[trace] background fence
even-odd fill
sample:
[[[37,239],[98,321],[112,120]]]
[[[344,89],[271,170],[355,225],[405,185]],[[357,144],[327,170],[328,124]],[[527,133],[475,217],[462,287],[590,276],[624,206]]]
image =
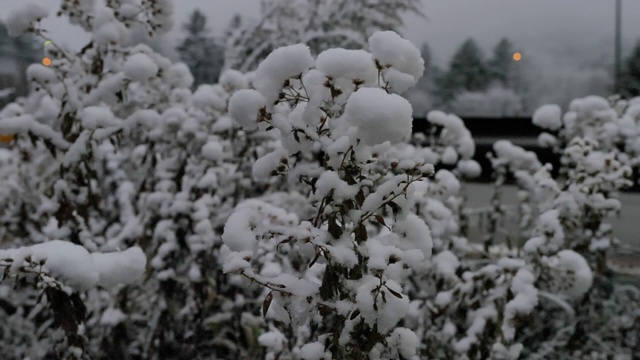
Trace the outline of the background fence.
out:
[[[544,131],[532,124],[531,118],[517,117],[512,118],[508,117],[502,118],[486,118],[466,117],[461,119],[463,120],[467,128],[471,133],[476,144],[476,150],[474,158],[482,167],[482,175],[474,181],[481,182],[488,182],[492,181],[491,174],[491,165],[487,155],[492,149],[493,143],[499,140],[509,140],[514,144],[522,147],[527,150],[535,152],[542,163],[549,163],[553,165],[554,171],[560,166],[559,157],[550,149],[540,147],[537,142],[537,136]],[[426,134],[430,133],[430,125],[425,118],[414,118],[413,132],[416,133],[422,132]],[[634,186],[628,191],[640,192],[640,186],[638,186],[639,175],[637,171],[634,171]]]

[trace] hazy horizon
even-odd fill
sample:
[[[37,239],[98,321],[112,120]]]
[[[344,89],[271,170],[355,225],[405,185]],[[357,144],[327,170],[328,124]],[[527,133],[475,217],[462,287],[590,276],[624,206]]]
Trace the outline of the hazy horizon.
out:
[[[608,64],[613,63],[614,2],[604,2],[600,0],[568,0],[560,2],[556,0],[485,0],[481,2],[461,0],[423,0],[426,17],[407,16],[404,34],[419,47],[425,40],[432,48],[436,62],[444,66],[458,46],[469,37],[475,38],[487,54],[501,37],[509,37],[526,56],[583,66],[595,63]],[[239,13],[245,16],[257,16],[259,10],[255,0],[219,0],[214,2],[205,0],[182,0],[174,12],[175,26],[165,39],[173,45],[182,37],[181,26],[194,9],[198,8],[209,18],[209,26],[214,34],[221,34],[234,14]],[[56,41],[66,43],[73,48],[80,47],[88,40],[88,36],[76,26],[71,26],[63,19],[48,19],[45,24]],[[640,14],[640,2],[623,1],[623,36],[624,52],[628,53],[632,45],[640,39],[640,22],[635,21],[634,14]],[[0,18],[5,19],[11,11],[23,4],[24,0],[2,0],[0,7]],[[59,0],[28,0],[52,9],[51,15],[59,4]]]

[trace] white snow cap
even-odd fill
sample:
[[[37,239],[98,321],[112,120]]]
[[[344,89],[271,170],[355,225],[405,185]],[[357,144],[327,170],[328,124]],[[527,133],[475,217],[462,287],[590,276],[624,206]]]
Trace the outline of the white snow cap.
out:
[[[249,82],[246,76],[237,70],[233,70],[229,69],[222,72],[219,78],[219,84],[226,88],[229,91],[238,91],[236,90],[244,89],[249,87]]]
[[[559,291],[570,298],[577,299],[581,298],[591,287],[593,282],[593,274],[587,262],[583,256],[572,250],[561,250],[556,256],[556,258],[551,261],[552,266],[563,274],[562,278],[568,278],[568,284],[564,284],[560,286]]]
[[[111,109],[94,106],[89,107],[85,108],[81,111],[80,116],[82,122],[82,126],[86,129],[90,130],[94,130],[100,128],[116,126],[120,125],[122,122],[115,118],[114,114],[109,110]]]
[[[327,355],[325,352],[325,347],[322,343],[318,342],[314,342],[306,344],[301,348],[300,353],[301,358],[305,360],[320,360]]]
[[[393,90],[400,93],[405,91],[416,84],[424,72],[424,61],[417,47],[393,31],[381,31],[373,34],[369,39],[370,50],[374,58],[383,66],[390,66],[392,67],[384,72],[385,80],[391,84]]]
[[[108,288],[111,288],[119,284],[133,284],[140,281],[144,274],[146,266],[146,257],[141,248],[137,247],[133,247],[121,252],[103,253],[93,253],[91,255],[95,269],[100,273],[98,285]]]
[[[208,141],[202,148],[202,153],[203,157],[207,159],[212,161],[216,161],[222,159],[225,155],[223,146],[220,142],[216,141]]]
[[[31,64],[27,69],[27,78],[31,81],[35,81],[41,83],[50,83],[56,81],[56,73],[50,68],[40,64]]]
[[[569,109],[574,112],[581,114],[588,114],[596,112],[610,109],[609,102],[604,98],[599,96],[593,95],[582,98],[575,99],[570,102]]]
[[[316,68],[332,78],[344,78],[354,80],[360,80],[367,84],[375,84],[378,75],[377,70],[369,52],[362,50],[354,50],[335,48],[326,50],[319,54],[316,60]]]
[[[409,250],[416,249],[422,251],[423,259],[427,259],[431,257],[433,245],[431,236],[431,232],[429,228],[421,218],[414,214],[408,214],[406,219],[398,221],[394,224],[394,231],[400,235],[401,241],[398,247],[404,250]]]
[[[301,75],[314,65],[314,61],[308,46],[300,44],[281,47],[269,54],[265,60],[261,62],[255,74],[255,79],[253,83],[256,90],[260,91],[266,98],[269,104],[271,104],[276,101],[285,80]]]
[[[518,315],[525,315],[531,313],[538,304],[538,292],[534,285],[535,283],[535,277],[528,269],[520,268],[512,280],[511,285],[511,292],[515,295],[513,299],[508,302],[505,307],[503,323],[501,327],[503,335],[507,341],[512,341],[515,335],[516,330],[513,324]]]
[[[147,55],[142,53],[138,53],[129,57],[126,61],[124,65],[124,72],[126,76],[130,79],[134,81],[143,82],[148,81],[152,77],[156,75],[158,71],[158,67],[152,59]]]
[[[507,161],[512,170],[523,170],[534,171],[540,168],[541,166],[536,154],[532,151],[528,151],[521,147],[514,144],[507,140],[499,140],[494,143],[493,149],[497,157]]]
[[[554,136],[548,133],[544,132],[538,135],[537,141],[540,146],[546,148],[551,148],[557,144],[558,143],[558,139]]]
[[[552,130],[552,131],[560,129],[562,126],[562,113],[561,109],[559,105],[544,105],[536,110],[533,115],[532,120],[533,124],[544,129]]]
[[[168,82],[171,86],[179,88],[190,88],[194,81],[193,77],[188,66],[183,63],[176,63],[171,66],[168,72]]]
[[[476,178],[480,176],[482,172],[482,168],[478,162],[474,160],[460,160],[457,165],[457,169],[460,173],[463,176],[470,179]]]
[[[358,128],[357,136],[367,145],[377,145],[388,141],[392,143],[398,142],[409,137],[411,133],[413,120],[411,104],[405,99],[396,94],[389,94],[383,90],[378,88],[361,88],[349,97],[345,110],[345,116],[349,124]]]
[[[284,347],[287,342],[285,335],[275,329],[274,331],[270,331],[262,334],[258,337],[259,344],[273,351],[278,352],[282,351]]]
[[[33,22],[48,16],[48,12],[47,9],[38,4],[28,3],[23,6],[10,13],[6,20],[6,25],[10,36],[15,37],[24,33],[29,29]]]
[[[109,326],[113,327],[119,324],[127,319],[127,317],[121,310],[112,308],[107,308],[103,313],[100,319],[100,324],[105,326]]]
[[[377,324],[379,333],[385,334],[389,331],[406,315],[409,310],[409,300],[408,296],[402,294],[402,287],[397,283],[391,280],[386,281],[385,286],[379,288],[379,279],[373,276],[366,276],[361,282],[362,285],[358,288],[356,298],[356,304],[364,321],[370,326]],[[387,293],[385,295],[386,303],[381,296],[377,294],[378,291]],[[401,296],[400,298],[393,294],[387,289],[390,289]]]
[[[193,102],[195,106],[203,110],[209,110],[213,109],[220,110],[226,110],[227,105],[220,88],[218,88],[218,85],[214,86],[206,84],[201,84],[196,90],[193,94]]]
[[[90,253],[83,247],[63,240],[55,240],[27,247],[23,247],[16,249],[0,250],[0,259],[13,258],[12,270],[14,265],[21,266],[28,255],[35,261],[46,260],[43,268],[58,280],[62,281],[66,285],[80,291],[91,289],[96,286],[111,287],[120,284],[132,284],[142,279],[146,266],[146,257],[139,247],[134,247],[121,252],[109,253]]]
[[[124,43],[130,39],[130,33],[128,29],[124,24],[117,20],[111,8],[103,8],[96,9],[94,20],[93,18],[92,25],[94,30],[92,36],[92,40],[99,45],[114,44]]]
[[[247,130],[254,130],[257,126],[257,122],[260,109],[266,107],[267,101],[265,97],[258,91],[250,89],[242,89],[233,94],[229,102],[229,113],[232,118]]]
[[[414,359],[420,346],[421,342],[420,338],[411,330],[406,328],[397,328],[386,338],[391,348],[395,348],[399,354],[404,359]]]

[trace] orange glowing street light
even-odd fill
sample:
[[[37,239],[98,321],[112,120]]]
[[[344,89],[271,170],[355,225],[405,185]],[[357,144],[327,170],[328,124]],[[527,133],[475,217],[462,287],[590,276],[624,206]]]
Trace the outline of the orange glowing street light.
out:
[[[521,60],[522,58],[522,54],[519,52],[515,52],[513,55],[513,60],[517,62]]]
[[[52,61],[51,60],[50,58],[47,57],[43,58],[42,63],[42,64],[46,66],[50,66]]]

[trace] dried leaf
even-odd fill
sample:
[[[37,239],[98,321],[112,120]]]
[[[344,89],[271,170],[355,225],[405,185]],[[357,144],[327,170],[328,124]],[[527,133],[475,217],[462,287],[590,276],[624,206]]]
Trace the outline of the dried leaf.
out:
[[[354,230],[355,239],[357,243],[361,243],[367,240],[368,238],[366,227],[361,222]]]
[[[320,253],[321,252],[317,251],[315,256],[313,260],[309,263],[308,267],[310,268],[316,263],[320,256]]]
[[[399,293],[388,287],[387,288],[387,289],[391,294],[400,299],[404,298],[403,297],[402,294]]]
[[[328,230],[331,235],[334,239],[339,239],[341,236],[343,232],[342,228],[337,224],[336,216],[335,215],[331,215],[328,219]]]
[[[268,293],[264,300],[262,308],[263,316],[264,317],[266,317],[267,312],[273,299],[273,291],[272,291]]]
[[[359,207],[363,207],[362,206],[365,200],[364,192],[361,188],[356,195],[355,200]]]
[[[390,201],[386,204],[391,207],[392,211],[394,216],[398,216],[397,215],[400,211],[400,207],[394,202],[392,201]]]
[[[378,224],[383,226],[388,227],[385,221],[383,216],[379,215],[375,215],[375,219]]]

